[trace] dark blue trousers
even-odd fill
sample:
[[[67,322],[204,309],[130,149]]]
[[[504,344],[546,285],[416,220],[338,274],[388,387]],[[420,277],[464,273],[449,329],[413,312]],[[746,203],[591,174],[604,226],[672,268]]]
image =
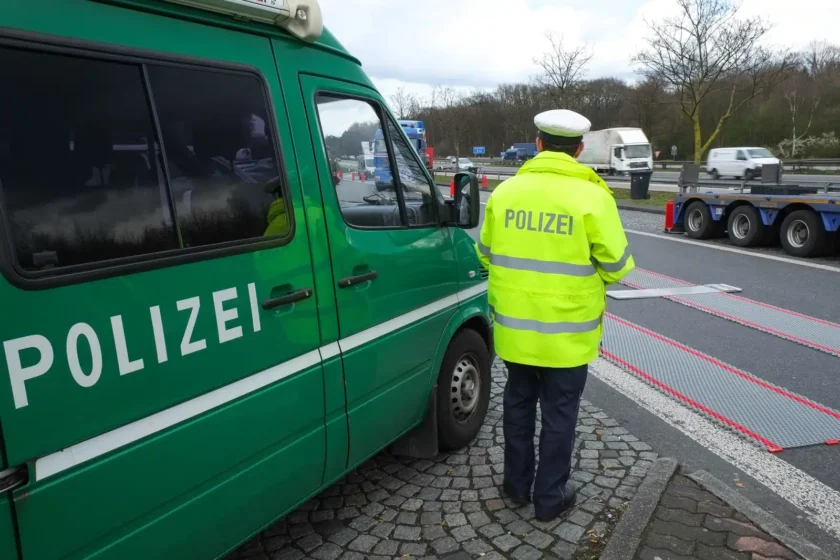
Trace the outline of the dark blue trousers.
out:
[[[579,406],[587,377],[588,365],[571,368],[545,368],[506,362],[508,370],[508,379],[504,394],[505,489],[521,497],[530,496],[533,483],[533,499],[537,515],[550,516],[557,514],[563,506],[564,497],[563,490],[569,478]],[[536,412],[538,400],[541,408],[542,424],[539,443],[539,466],[535,474],[535,454],[534,441],[536,426]]]

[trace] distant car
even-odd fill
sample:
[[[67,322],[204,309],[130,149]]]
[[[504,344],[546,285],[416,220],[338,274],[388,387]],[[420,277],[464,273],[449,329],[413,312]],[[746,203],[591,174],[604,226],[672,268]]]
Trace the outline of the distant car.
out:
[[[453,156],[449,156],[447,159],[450,164],[455,164],[456,160],[457,159]]]
[[[458,171],[466,171],[472,167],[476,167],[474,163],[467,158],[459,158],[458,160],[457,167]]]
[[[748,181],[761,176],[762,172],[762,166],[768,164],[781,164],[780,160],[775,157],[768,149],[756,147],[740,147],[736,148],[718,148],[710,151],[706,166],[707,170],[714,180],[722,176],[733,176],[739,179],[742,177]]]

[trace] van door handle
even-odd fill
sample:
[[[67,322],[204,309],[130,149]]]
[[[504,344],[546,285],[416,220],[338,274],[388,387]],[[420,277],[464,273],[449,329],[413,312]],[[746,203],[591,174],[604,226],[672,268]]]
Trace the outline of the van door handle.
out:
[[[360,275],[349,276],[339,280],[338,284],[339,288],[346,288],[372,280],[376,279],[378,276],[378,272],[374,270]]]
[[[268,310],[285,305],[291,304],[311,297],[312,293],[312,288],[299,290],[280,297],[267,299],[262,301],[261,305],[264,310]]]

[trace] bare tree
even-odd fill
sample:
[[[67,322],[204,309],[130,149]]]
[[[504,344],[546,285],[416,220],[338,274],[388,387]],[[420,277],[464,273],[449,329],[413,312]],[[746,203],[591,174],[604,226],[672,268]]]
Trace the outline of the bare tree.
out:
[[[791,138],[790,153],[782,154],[788,157],[794,157],[797,152],[797,142],[807,136],[813,122],[813,117],[820,103],[820,92],[816,82],[816,75],[808,69],[807,65],[800,60],[787,74],[782,85],[782,92],[788,108],[791,123]],[[803,129],[797,130],[801,116],[807,117],[807,123]]]
[[[823,77],[840,72],[840,47],[823,41],[815,41],[809,44],[808,49],[803,56],[803,63],[813,75]]]
[[[390,104],[392,109],[397,115],[398,119],[406,119],[410,117],[412,111],[418,104],[416,97],[412,94],[406,92],[404,86],[400,86],[394,94],[390,96]]]
[[[798,142],[807,136],[814,121],[814,115],[820,105],[823,91],[836,88],[836,77],[840,68],[840,48],[825,42],[815,41],[809,44],[808,49],[798,56],[794,65],[787,74],[783,84],[783,94],[789,110],[791,122],[791,137],[790,150],[787,156],[796,156]],[[800,116],[808,119],[803,130],[797,130]]]
[[[450,141],[456,158],[460,157],[460,152],[466,127],[466,121],[463,109],[465,105],[463,96],[453,88],[438,86],[433,93],[433,98],[437,103],[438,125],[442,132],[444,137]]]
[[[662,105],[666,104],[666,94],[663,85],[659,80],[653,79],[647,79],[640,83],[630,92],[628,102],[629,106],[632,107],[632,112],[639,127],[646,131],[650,136],[652,133],[652,129]]]
[[[556,38],[549,32],[546,36],[550,44],[550,50],[541,57],[534,59],[534,63],[542,69],[543,75],[538,78],[538,82],[546,87],[554,104],[559,106],[564,102],[569,91],[583,79],[586,67],[593,57],[592,51],[587,46],[579,46],[570,50],[565,49],[563,37]]]
[[[672,88],[682,112],[692,121],[694,146],[694,162],[700,164],[703,155],[721,132],[726,122],[749,101],[777,84],[791,64],[790,54],[775,55],[759,43],[771,27],[759,18],[737,18],[738,8],[725,0],[677,0],[680,10],[679,16],[664,19],[662,23],[648,23],[652,35],[647,39],[648,47],[633,57],[645,77],[662,80]],[[725,92],[729,99],[725,109],[718,119],[714,130],[704,139],[701,127],[701,115],[706,101],[717,92]]]

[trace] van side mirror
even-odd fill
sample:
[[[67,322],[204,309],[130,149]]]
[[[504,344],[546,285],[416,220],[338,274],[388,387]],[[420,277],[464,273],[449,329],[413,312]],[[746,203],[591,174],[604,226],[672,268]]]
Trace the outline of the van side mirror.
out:
[[[476,175],[470,172],[456,174],[454,180],[456,185],[454,202],[455,216],[455,225],[460,228],[467,229],[472,229],[478,226],[479,222],[480,202],[479,183]]]

